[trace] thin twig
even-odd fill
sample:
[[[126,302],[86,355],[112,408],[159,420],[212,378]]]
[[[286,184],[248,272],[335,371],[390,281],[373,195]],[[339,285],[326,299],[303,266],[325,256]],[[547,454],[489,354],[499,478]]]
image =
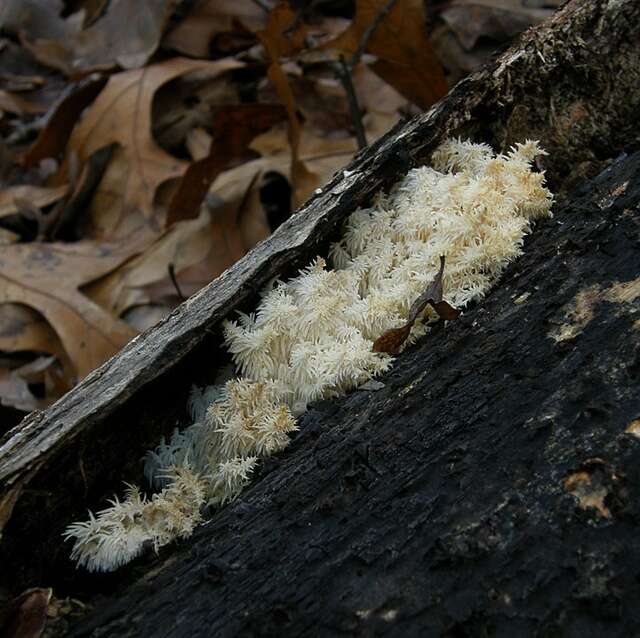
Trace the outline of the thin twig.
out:
[[[168,264],[168,273],[171,280],[175,288],[179,298],[181,302],[185,301],[186,299],[181,290],[178,283],[176,276],[175,267],[172,262]]]
[[[359,42],[358,47],[349,62],[341,55],[336,66],[336,75],[342,84],[345,91],[354,128],[359,149],[361,150],[367,147],[367,141],[361,112],[352,78],[353,71],[359,63],[368,45],[371,38],[377,29],[396,4],[397,0],[389,0],[384,7],[380,10],[371,23],[364,32]]]
[[[361,150],[367,147],[367,142],[362,117],[362,112],[359,105],[354,85],[352,79],[351,70],[344,57],[341,54],[336,69],[336,73],[344,88],[346,95],[359,149]]]
[[[390,13],[397,1],[398,0],[389,0],[385,6],[380,10],[374,19],[364,32],[361,38],[357,49],[350,62],[351,69],[355,68],[365,52],[371,38],[386,16]]]

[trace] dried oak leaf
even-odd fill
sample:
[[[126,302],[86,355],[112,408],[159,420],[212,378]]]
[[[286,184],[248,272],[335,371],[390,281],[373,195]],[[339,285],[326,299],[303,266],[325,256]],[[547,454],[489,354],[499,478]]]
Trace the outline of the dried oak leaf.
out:
[[[119,223],[127,216],[137,211],[148,222],[154,215],[153,201],[158,186],[168,180],[182,176],[189,163],[174,157],[159,147],[152,137],[151,111],[154,94],[160,86],[181,75],[200,70],[217,74],[244,66],[241,62],[229,59],[209,61],[175,58],[142,69],[123,72],[111,76],[106,85],[71,134],[67,148],[66,158],[56,178],[58,181],[65,180],[69,171],[70,158],[75,154],[82,164],[97,151],[112,144],[118,144],[107,172],[108,180],[103,179],[94,197],[93,206],[99,213],[110,217],[109,228],[102,236],[117,235]]]
[[[82,241],[71,244],[53,243],[41,243],[17,244],[5,247],[0,256],[0,303],[18,303],[31,307],[43,315],[59,337],[78,377],[83,377],[115,353],[134,336],[135,332],[84,295],[79,288],[107,274],[142,250],[143,245],[139,238],[133,237],[127,241],[111,244],[104,242]]]
[[[368,39],[365,50],[379,58],[371,65],[374,71],[407,98],[425,110],[446,93],[448,89],[443,69],[426,35],[424,9],[422,0],[406,0],[396,3],[384,17]],[[388,0],[356,0],[356,16],[349,28],[336,38],[324,44],[323,48],[336,49],[353,55],[366,39],[369,29],[388,4]]]
[[[454,308],[443,299],[443,276],[445,264],[445,257],[441,255],[439,272],[423,293],[413,303],[409,311],[406,324],[399,328],[389,330],[379,337],[373,344],[373,351],[391,354],[397,354],[409,335],[412,327],[419,315],[423,312],[427,305],[431,305],[442,320],[455,320],[461,312]]]

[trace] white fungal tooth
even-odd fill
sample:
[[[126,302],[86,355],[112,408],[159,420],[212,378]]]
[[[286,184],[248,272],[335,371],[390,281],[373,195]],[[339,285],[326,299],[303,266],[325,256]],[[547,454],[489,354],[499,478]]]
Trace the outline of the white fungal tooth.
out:
[[[387,330],[404,325],[409,309],[438,271],[441,255],[447,256],[443,280],[445,299],[458,308],[483,297],[508,264],[521,253],[523,240],[535,219],[550,215],[552,196],[545,186],[543,174],[531,171],[534,158],[544,154],[537,142],[528,140],[497,157],[488,145],[449,139],[433,153],[432,166],[413,169],[388,194],[380,193],[369,208],[357,210],[346,220],[342,240],[330,247],[331,270],[320,256],[288,282],[275,281],[267,287],[255,313],[224,322],[225,345],[242,377],[191,395],[190,410],[194,423],[147,455],[145,473],[154,488],[163,490],[148,500],[131,486],[124,501],[67,528],[66,538],[76,539],[71,557],[90,570],[113,570],[138,556],[148,544],[157,549],[176,538],[188,536],[200,519],[202,506],[219,506],[236,498],[248,481],[260,458],[282,451],[297,428],[294,416],[303,413],[311,401],[341,395],[389,369],[392,357],[372,351],[372,343]],[[428,331],[420,318],[413,326],[408,344]]]

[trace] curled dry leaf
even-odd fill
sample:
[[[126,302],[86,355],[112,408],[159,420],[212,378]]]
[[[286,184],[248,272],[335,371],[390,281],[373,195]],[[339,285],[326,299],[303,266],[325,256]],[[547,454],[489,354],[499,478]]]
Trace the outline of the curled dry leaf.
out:
[[[75,153],[82,164],[95,152],[112,144],[118,145],[107,171],[108,180],[103,179],[92,202],[92,208],[110,219],[107,227],[94,233],[100,237],[109,237],[129,234],[134,227],[149,223],[154,214],[153,202],[158,186],[167,180],[181,176],[187,168],[187,163],[172,156],[158,146],[151,135],[151,105],[156,90],[162,85],[177,77],[196,70],[208,70],[215,74],[243,67],[242,63],[229,59],[210,62],[180,58],[170,60],[138,70],[128,71],[113,75],[71,134],[64,163],[56,180],[65,180],[68,174],[70,157]],[[128,215],[133,217],[129,224],[123,224]]]
[[[37,409],[42,409],[49,405],[60,393],[70,389],[73,383],[65,383],[62,369],[53,356],[41,356],[26,364],[18,367],[0,368],[0,404],[26,412],[30,412]],[[44,397],[36,396],[31,389],[31,383],[45,388]]]
[[[445,264],[445,257],[441,255],[439,272],[424,292],[414,302],[409,311],[406,324],[399,328],[389,330],[379,337],[373,344],[373,351],[391,354],[398,354],[402,346],[408,337],[411,329],[419,315],[423,312],[427,305],[431,305],[442,320],[455,320],[461,312],[454,308],[443,299],[443,276]]]
[[[70,193],[62,200],[58,202],[50,214],[53,218],[49,238],[57,238],[61,236],[75,238],[75,222],[81,215],[88,205],[94,192],[98,185],[111,158],[114,144],[96,151],[84,164],[76,180]]]
[[[454,32],[464,49],[468,51],[474,48],[480,38],[490,38],[499,42],[505,42],[532,25],[541,22],[553,13],[553,9],[549,8],[552,3],[545,0],[546,8],[537,8],[529,3],[524,3],[518,0],[454,0],[441,12],[440,16]]]
[[[211,194],[207,197],[207,206],[203,206],[197,219],[180,221],[174,224],[142,254],[119,267],[116,271],[83,289],[94,301],[119,316],[133,316],[131,310],[137,307],[153,305],[174,306],[181,301],[169,274],[169,265],[172,265],[181,292],[186,298],[206,285],[245,254],[259,241],[267,237],[270,232],[262,206],[253,196],[257,194],[253,183],[260,172],[253,172],[254,180],[246,170],[238,184],[231,184],[233,188],[219,190],[226,193],[228,200]],[[234,188],[239,187],[239,183],[244,184],[245,197],[237,199]],[[141,314],[157,316],[156,310],[152,307]],[[248,166],[244,163],[239,169]]]

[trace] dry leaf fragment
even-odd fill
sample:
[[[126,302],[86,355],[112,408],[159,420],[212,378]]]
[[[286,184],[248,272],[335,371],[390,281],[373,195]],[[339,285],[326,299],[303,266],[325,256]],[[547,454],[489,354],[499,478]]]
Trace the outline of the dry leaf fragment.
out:
[[[0,90],[0,110],[20,115],[28,114],[30,115],[45,113],[47,108],[38,102],[33,102],[16,93],[4,90]]]
[[[157,48],[169,17],[176,4],[177,0],[111,0],[102,15],[89,26],[85,26],[84,11],[79,11],[66,18],[61,17],[62,5],[58,0],[6,0],[0,15],[0,26],[21,36],[23,46],[41,63],[61,71],[70,76],[98,69],[110,69],[117,64],[126,69],[142,67],[146,63]]]
[[[199,58],[209,58],[212,42],[215,37],[225,34],[236,34],[239,30],[238,23],[246,29],[254,32],[265,27],[267,13],[254,0],[205,0],[196,4],[179,24],[164,38],[163,45],[174,49],[183,54]]]
[[[288,133],[291,156],[290,177],[294,194],[294,203],[296,207],[304,202],[307,196],[317,185],[317,177],[311,172],[300,158],[300,148],[302,133],[302,126],[299,119],[294,95],[285,72],[280,64],[280,58],[291,56],[298,52],[303,46],[306,33],[306,29],[302,23],[296,25],[296,17],[286,4],[280,2],[270,13],[266,28],[257,35],[263,44],[270,58],[271,62],[266,74],[276,90],[280,100],[287,110],[289,124]],[[291,33],[292,26],[296,26],[295,30]]]
[[[67,240],[76,239],[76,233],[73,223],[87,207],[97,187],[112,156],[114,144],[101,149],[93,154],[83,166],[70,194],[58,203],[50,214],[55,219],[48,238],[54,239],[62,237]]]
[[[544,20],[554,12],[552,8],[537,8],[517,0],[454,0],[440,14],[443,20],[449,25],[464,48],[468,51],[474,48],[480,38],[484,37],[500,42],[507,41],[525,29]]]
[[[26,591],[9,602],[5,611],[2,625],[0,629],[3,635],[12,638],[41,638],[47,623],[47,610],[52,594],[52,588],[33,588]]]
[[[397,354],[409,335],[412,327],[419,315],[423,312],[427,305],[431,305],[442,320],[455,320],[461,312],[443,300],[443,276],[445,264],[445,257],[441,255],[439,272],[424,292],[414,302],[409,311],[406,324],[399,328],[389,330],[379,337],[373,344],[373,351],[391,354]]]
[[[181,219],[191,219],[197,217],[202,202],[213,180],[226,168],[241,161],[253,158],[254,154],[247,152],[248,145],[259,133],[263,133],[277,123],[286,119],[286,111],[281,105],[265,104],[244,104],[222,107],[217,110],[214,116],[212,136],[208,156],[191,164],[186,171],[179,184],[170,204],[166,225],[170,225]]]
[[[167,180],[181,176],[187,168],[187,163],[172,156],[159,147],[152,137],[151,114],[152,100],[157,89],[162,85],[179,76],[198,70],[208,70],[215,74],[242,67],[242,63],[229,59],[210,62],[180,58],[176,58],[139,70],[127,71],[113,75],[72,133],[69,141],[65,163],[57,176],[58,181],[65,179],[69,171],[69,158],[75,152],[82,164],[97,151],[112,144],[118,144],[110,165],[118,164],[111,180],[100,185],[94,205],[110,208],[110,214],[118,219],[122,219],[137,210],[148,220],[154,216],[153,201],[158,186]],[[112,222],[116,228],[118,222]]]
[[[43,315],[58,335],[72,363],[78,378],[82,378],[116,352],[136,334],[131,329],[97,305],[80,292],[80,287],[108,273],[143,249],[143,245],[137,237],[133,237],[128,241],[117,245],[88,241],[83,241],[70,244],[33,242],[28,244],[18,244],[5,247],[0,256],[0,302],[10,302],[23,304],[35,309]]]
[[[41,352],[51,354],[61,359],[64,355],[64,350],[60,341],[55,332],[42,316],[35,310],[22,304],[2,303],[0,307],[0,351],[7,353],[20,352]]]
[[[40,208],[48,206],[58,201],[64,197],[69,189],[68,183],[55,187],[44,187],[28,185],[24,185],[12,186],[0,191],[0,217],[5,217],[16,213],[20,208],[19,202],[23,200],[27,201],[32,205]]]
[[[62,155],[72,130],[86,106],[92,102],[107,82],[108,78],[95,74],[75,84],[70,85],[49,111],[44,127],[40,132],[36,140],[24,155],[23,160],[24,166],[28,168],[34,166],[41,160],[48,157],[55,158]]]
[[[442,67],[426,35],[424,10],[422,0],[405,0],[395,4],[368,39],[366,51],[376,56],[378,60],[372,65],[373,70],[408,99],[425,110],[447,92],[447,85]],[[354,54],[358,50],[370,27],[387,5],[388,0],[356,0],[356,15],[349,28],[335,39],[324,44],[323,48],[337,49],[349,54]]]

